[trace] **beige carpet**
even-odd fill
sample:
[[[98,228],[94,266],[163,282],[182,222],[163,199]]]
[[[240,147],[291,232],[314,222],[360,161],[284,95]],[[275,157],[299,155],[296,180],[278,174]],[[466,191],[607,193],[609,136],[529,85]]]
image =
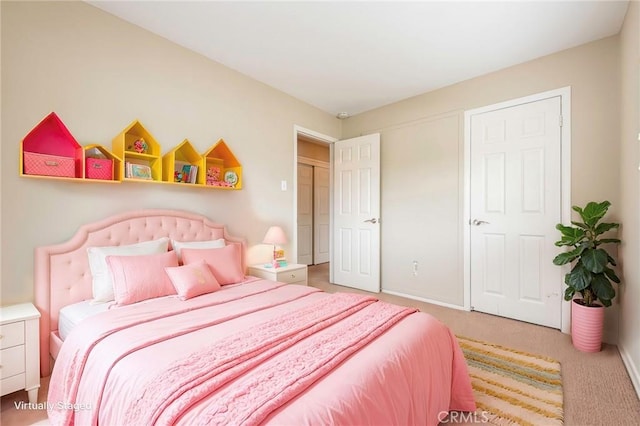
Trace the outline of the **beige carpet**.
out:
[[[560,363],[552,359],[473,339],[457,336],[458,341],[466,360],[478,410],[474,418],[494,425],[513,425],[530,426],[542,424],[552,426],[563,425],[563,402]]]

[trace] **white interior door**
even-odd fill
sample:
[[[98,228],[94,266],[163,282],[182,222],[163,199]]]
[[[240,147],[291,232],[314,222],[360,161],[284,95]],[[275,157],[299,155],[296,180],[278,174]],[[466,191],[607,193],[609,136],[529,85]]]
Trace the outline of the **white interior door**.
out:
[[[313,167],[302,163],[298,163],[297,172],[297,263],[310,265],[313,264]]]
[[[313,251],[313,264],[317,264],[329,262],[330,258],[330,173],[328,168],[317,166],[313,166],[313,196],[314,200],[313,209],[313,226],[314,230]]]
[[[333,174],[334,196],[333,256],[331,265],[334,283],[373,292],[380,292],[380,134],[372,134],[351,139],[334,142],[333,159],[334,170]]]
[[[562,280],[560,268],[552,264],[552,260],[559,251],[554,242],[557,238],[556,224],[561,222],[561,98],[557,96],[551,98],[473,115],[470,122],[471,139],[470,152],[470,259],[471,303],[472,309],[556,328],[561,327]]]

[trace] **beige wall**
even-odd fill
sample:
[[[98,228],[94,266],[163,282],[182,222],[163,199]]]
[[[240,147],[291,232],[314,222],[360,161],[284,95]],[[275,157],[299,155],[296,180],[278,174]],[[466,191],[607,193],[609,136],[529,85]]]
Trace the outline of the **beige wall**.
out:
[[[456,305],[463,305],[463,278],[461,273],[463,244],[462,227],[463,199],[463,114],[466,110],[567,86],[572,87],[572,204],[584,205],[587,201],[608,199],[612,202],[611,219],[619,219],[620,196],[619,191],[619,38],[614,36],[470,80],[343,120],[343,138],[381,131],[382,149],[382,288]],[[615,341],[617,333],[617,311],[615,307],[607,311],[607,341]],[[417,278],[411,276],[412,261],[418,259],[419,271]]]
[[[638,327],[640,323],[640,311],[638,307],[640,296],[640,194],[639,176],[640,156],[638,146],[638,137],[640,130],[640,87],[639,83],[640,73],[640,3],[631,1],[620,37],[621,65],[621,144],[619,169],[620,173],[620,189],[621,193],[620,218],[622,223],[621,232],[622,243],[619,260],[623,270],[624,283],[619,292],[618,300],[620,304],[619,348],[637,392],[640,396],[640,341]]]
[[[79,225],[122,211],[144,208],[175,208],[201,213],[228,226],[231,233],[247,238],[249,245],[258,245],[270,225],[280,225],[292,236],[293,192],[280,190],[280,180],[293,181],[293,127],[297,125],[335,137],[340,133],[341,120],[82,2],[3,2],[2,7],[2,187],[2,305],[32,300],[33,291],[32,276],[34,247],[62,242],[70,237]],[[72,183],[18,177],[19,141],[50,111],[56,111],[80,144],[99,143],[111,148],[111,139],[134,119],[139,119],[156,138],[165,152],[186,138],[201,152],[223,137],[243,166],[243,189],[239,191],[218,191],[209,189],[128,183],[119,184]]]

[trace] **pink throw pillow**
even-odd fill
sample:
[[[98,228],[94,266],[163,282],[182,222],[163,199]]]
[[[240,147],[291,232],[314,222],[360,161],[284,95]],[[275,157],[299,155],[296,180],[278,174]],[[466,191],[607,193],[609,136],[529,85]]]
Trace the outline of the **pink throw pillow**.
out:
[[[185,300],[204,294],[214,292],[220,289],[220,285],[212,273],[209,267],[204,260],[202,260],[190,264],[176,267],[166,267],[165,270],[177,292],[180,299]]]
[[[178,266],[178,258],[173,250],[160,254],[133,256],[107,256],[106,260],[113,278],[115,300],[118,305],[126,305],[153,298],[174,294],[176,292],[164,268]]]
[[[232,284],[244,281],[244,272],[242,267],[240,246],[232,243],[223,248],[203,249],[194,249],[182,248],[182,259],[184,264],[187,265],[203,260],[209,265],[213,274],[220,285]]]

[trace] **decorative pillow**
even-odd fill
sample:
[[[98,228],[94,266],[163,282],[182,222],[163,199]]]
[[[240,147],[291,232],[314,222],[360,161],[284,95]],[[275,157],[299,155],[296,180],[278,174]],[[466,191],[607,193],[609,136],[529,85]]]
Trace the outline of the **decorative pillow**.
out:
[[[185,300],[204,294],[214,292],[220,289],[220,285],[212,273],[204,259],[190,264],[176,267],[165,267],[165,270],[171,281],[180,299]]]
[[[181,253],[182,248],[195,248],[199,249],[216,248],[220,248],[225,247],[225,241],[222,237],[220,239],[204,241],[182,242],[171,239],[171,244],[174,250],[176,251],[179,261],[182,262]]]
[[[106,257],[110,255],[119,256],[129,256],[162,253],[167,252],[170,239],[166,236],[159,239],[130,245],[99,247],[91,247],[87,248],[89,264],[93,279],[93,302],[108,302],[114,300],[113,282],[106,262]]]
[[[192,249],[184,248],[182,251],[183,264],[188,265],[203,260],[209,265],[214,276],[221,285],[231,284],[240,282],[244,280],[244,273],[241,260],[241,247],[237,244],[229,244],[223,248],[209,249]]]
[[[177,293],[165,270],[166,267],[178,267],[178,261],[177,256],[173,250],[166,253],[136,256],[107,256],[106,260],[111,272],[113,279],[115,300],[118,305],[127,305],[145,300]]]

